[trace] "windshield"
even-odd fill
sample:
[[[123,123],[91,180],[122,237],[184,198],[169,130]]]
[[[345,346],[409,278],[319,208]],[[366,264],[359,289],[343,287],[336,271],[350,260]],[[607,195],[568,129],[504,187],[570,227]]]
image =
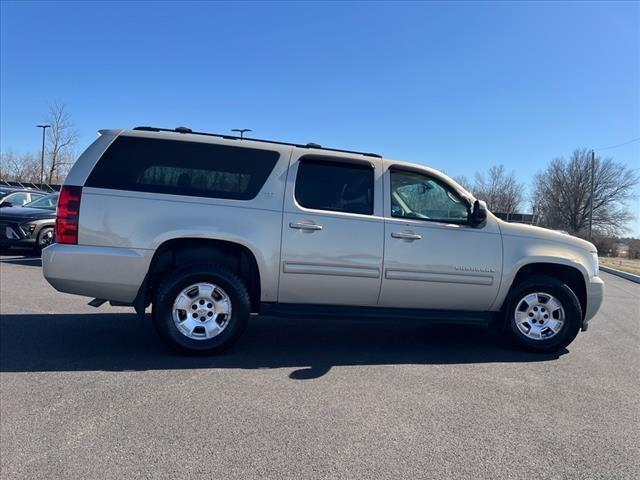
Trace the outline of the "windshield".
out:
[[[35,200],[24,205],[25,207],[34,208],[40,208],[44,209],[55,210],[56,209],[59,193],[54,193],[39,198]]]

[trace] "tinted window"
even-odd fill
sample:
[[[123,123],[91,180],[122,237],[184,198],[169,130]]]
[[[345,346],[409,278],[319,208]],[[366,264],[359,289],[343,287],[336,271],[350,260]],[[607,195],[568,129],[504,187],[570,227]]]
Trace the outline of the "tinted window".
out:
[[[57,205],[57,202],[59,194],[56,193],[44,196],[43,196],[34,200],[24,206],[31,208],[41,208],[55,210]]]
[[[232,147],[202,143],[131,137],[122,136],[116,139],[102,157],[88,179],[86,185],[92,187],[160,193],[245,200],[253,199],[262,187],[280,156],[277,152],[256,149]]]
[[[359,164],[338,162],[309,158],[302,158],[300,162],[296,181],[295,194],[297,202],[305,208],[363,214],[373,214],[373,199],[374,177],[373,167]]]
[[[396,170],[391,170],[391,213],[393,217],[418,219],[454,223],[466,223],[468,216],[467,204],[462,200],[451,190],[436,180],[428,176],[412,172]]]

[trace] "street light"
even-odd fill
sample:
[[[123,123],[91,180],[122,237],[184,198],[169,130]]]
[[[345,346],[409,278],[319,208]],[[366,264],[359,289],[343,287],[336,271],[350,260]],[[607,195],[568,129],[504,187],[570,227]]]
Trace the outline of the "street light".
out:
[[[594,191],[595,169],[595,154],[593,148],[591,151],[591,179],[590,190],[589,213],[589,221],[588,240],[592,242],[592,234],[593,212],[593,203]]]
[[[235,132],[239,132],[240,134],[240,138],[242,139],[245,132],[250,132],[253,130],[249,129],[245,128],[246,129],[233,129],[230,131]]]
[[[40,188],[42,188],[43,182],[44,160],[45,138],[45,134],[46,128],[50,128],[52,126],[50,125],[35,125],[37,126],[35,127],[42,128],[42,141],[41,162],[40,183]]]

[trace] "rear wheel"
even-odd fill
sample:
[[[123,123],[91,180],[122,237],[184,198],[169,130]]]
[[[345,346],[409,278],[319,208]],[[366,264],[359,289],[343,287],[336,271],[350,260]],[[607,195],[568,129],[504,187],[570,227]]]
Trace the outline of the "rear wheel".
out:
[[[506,310],[508,329],[510,335],[517,345],[532,351],[545,352],[551,352],[559,350],[570,344],[578,333],[582,320],[582,310],[578,299],[573,291],[564,283],[552,277],[536,275],[514,287],[511,293]]]
[[[155,326],[163,339],[173,348],[186,353],[217,353],[231,346],[240,336],[246,327],[250,314],[250,299],[243,281],[234,273],[227,270],[223,267],[210,265],[189,267],[178,270],[170,274],[168,278],[158,289],[153,306],[153,318]]]

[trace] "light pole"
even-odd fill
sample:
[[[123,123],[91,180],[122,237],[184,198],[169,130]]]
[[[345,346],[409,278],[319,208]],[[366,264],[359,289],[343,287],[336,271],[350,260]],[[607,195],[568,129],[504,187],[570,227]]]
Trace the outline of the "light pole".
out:
[[[40,183],[40,188],[42,188],[43,182],[44,160],[45,138],[45,134],[46,128],[50,128],[52,126],[50,125],[35,125],[37,126],[35,127],[42,128],[42,141],[41,162]]]
[[[589,217],[589,221],[588,240],[592,242],[592,233],[593,211],[593,198],[594,194],[595,160],[595,154],[593,149],[591,152],[591,177],[590,194]]]
[[[239,132],[240,134],[240,138],[243,139],[243,136],[245,132],[250,132],[253,130],[245,128],[243,129],[233,129],[230,131],[235,132]]]

